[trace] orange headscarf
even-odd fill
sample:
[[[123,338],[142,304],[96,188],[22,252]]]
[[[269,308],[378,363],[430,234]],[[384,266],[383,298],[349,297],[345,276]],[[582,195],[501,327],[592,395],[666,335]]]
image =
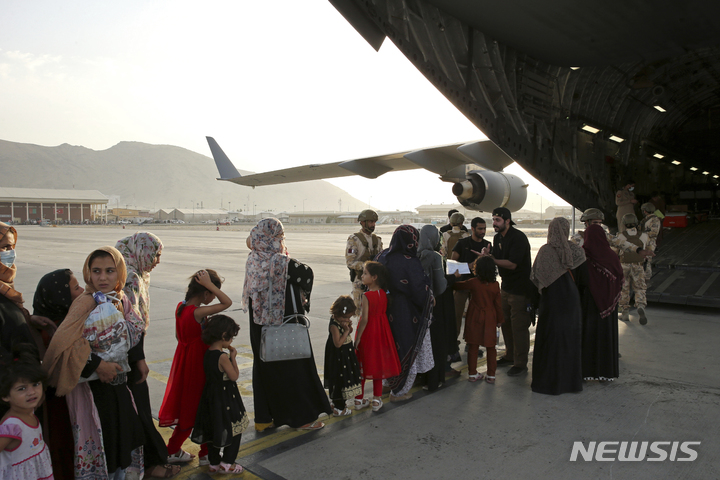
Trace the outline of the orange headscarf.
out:
[[[92,283],[90,272],[90,259],[96,252],[101,251],[108,253],[113,258],[118,274],[118,282],[115,288],[118,298],[122,299],[122,292],[126,277],[126,266],[122,256],[118,250],[110,246],[105,246],[94,251],[87,257],[83,269],[83,276],[86,283],[85,292],[73,302],[65,319],[58,328],[51,341],[43,361],[43,367],[48,375],[48,383],[56,388],[58,397],[68,394],[76,385],[92,351],[89,344],[83,336],[85,321],[97,305],[92,295],[97,290]],[[122,306],[119,301],[116,305],[121,312]]]
[[[22,310],[24,301],[21,293],[14,289],[14,281],[17,271],[16,264],[9,268],[0,262],[0,294],[6,297],[16,304]],[[9,233],[13,234],[17,243],[18,234],[15,228],[0,221],[0,241]]]

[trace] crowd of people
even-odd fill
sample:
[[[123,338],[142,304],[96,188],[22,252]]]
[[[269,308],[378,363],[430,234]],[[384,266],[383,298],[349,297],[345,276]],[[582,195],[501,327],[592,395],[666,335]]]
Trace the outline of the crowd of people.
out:
[[[656,222],[644,221],[641,232],[625,214],[625,233],[611,237],[594,208],[582,216],[587,228],[570,240],[568,219],[558,217],[549,224],[547,241],[532,264],[528,237],[516,228],[509,209],[499,207],[492,212],[493,242],[484,239],[487,224],[481,217],[473,218],[468,232],[462,230],[463,216],[453,211],[444,238],[434,225],[397,227],[386,250],[374,232],[377,215],[371,210],[360,213],[361,231],[349,237],[345,257],[351,274],[352,294],[339,297],[331,306],[322,382],[311,350],[305,357],[280,362],[263,360],[264,331],[309,312],[314,277],[311,267],[287,255],[282,224],[275,218],[262,219],[251,231],[241,306],[248,313],[253,362],[254,428],[259,432],[285,425],[302,430],[323,429],[322,415],[345,416],[368,407],[375,411],[383,408],[383,388],[388,389],[390,402],[406,401],[416,383],[433,392],[460,373],[450,366],[459,359],[459,334],[466,342],[469,381],[495,384],[498,367],[509,366],[508,377],[528,373],[531,325],[537,324],[532,369],[532,391],[554,395],[582,390],[584,380],[610,381],[618,377],[618,305],[625,310],[624,287],[634,287],[639,311],[646,307],[637,282],[628,282],[626,264],[653,254]],[[158,418],[159,425],[175,427],[167,445],[153,423],[146,379],[149,372],[144,353],[144,338],[149,322],[149,274],[160,262],[163,244],[155,234],[140,232],[90,252],[83,267],[84,289],[70,269],[51,271],[40,280],[33,301],[33,315],[25,308],[22,294],[14,289],[17,230],[0,222],[0,299],[2,372],[0,376],[0,478],[138,478],[142,475],[169,478],[180,473],[180,465],[195,458],[181,447],[188,438],[200,445],[199,463],[218,473],[242,473],[242,467],[236,461],[242,433],[250,423],[236,384],[239,374],[233,340],[241,327],[224,313],[232,304],[218,272],[206,268],[191,275],[185,296],[175,309],[177,346]],[[482,346],[486,349],[487,372],[477,371]],[[365,397],[365,380],[373,380],[372,399]],[[462,273],[447,266],[448,260],[468,268]],[[506,347],[498,359],[500,328]]]

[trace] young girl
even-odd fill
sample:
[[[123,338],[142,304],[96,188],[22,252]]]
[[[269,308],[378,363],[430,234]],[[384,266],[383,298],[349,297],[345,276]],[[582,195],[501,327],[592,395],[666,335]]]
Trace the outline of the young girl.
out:
[[[204,356],[203,365],[206,380],[196,418],[193,432],[191,438],[194,443],[208,444],[210,471],[228,474],[242,474],[243,467],[235,463],[239,449],[242,433],[248,426],[249,420],[236,383],[239,376],[239,371],[236,359],[237,351],[231,344],[240,327],[233,319],[225,315],[215,315],[207,320],[202,332],[202,341],[209,347]],[[224,353],[224,349],[228,350],[230,354]]]
[[[331,315],[328,339],[326,343],[324,367],[324,385],[328,390],[330,398],[333,404],[333,416],[346,416],[352,413],[350,409],[346,407],[346,402],[361,393],[361,376],[360,367],[350,335],[353,331],[351,317],[355,314],[356,308],[352,297],[345,295],[338,298],[333,304],[330,310]]]
[[[46,376],[32,352],[32,346],[25,350],[21,343],[15,347],[12,358],[3,358],[4,363],[0,369],[0,397],[5,405],[9,404],[10,409],[0,420],[0,478],[8,480],[54,479],[49,450],[45,444],[39,419],[35,416],[34,411],[43,399],[43,383]]]
[[[197,410],[205,382],[205,375],[203,367],[203,358],[208,347],[201,340],[202,325],[206,317],[224,311],[232,305],[231,299],[221,291],[222,280],[213,269],[199,270],[191,279],[185,296],[185,300],[179,303],[176,309],[176,337],[178,341],[162,405],[158,417],[160,426],[176,426],[168,443],[168,463],[187,463],[195,457],[181,448],[184,441],[190,436],[195,420]],[[199,452],[201,465],[209,465],[207,446],[202,444]],[[209,305],[215,298],[219,300],[219,304]]]
[[[401,371],[400,363],[386,313],[388,301],[385,288],[388,288],[387,271],[383,265],[374,261],[369,261],[365,263],[361,279],[362,283],[368,287],[368,291],[362,296],[361,318],[359,322],[355,340],[355,346],[359,362],[361,366],[362,380],[360,394],[355,397],[355,408],[359,410],[368,406],[370,402],[363,398],[365,379],[373,379],[373,393],[372,408],[374,412],[382,409],[382,379],[388,378],[399,375]]]
[[[470,301],[466,316],[464,338],[468,346],[468,364],[469,382],[475,382],[483,379],[483,374],[477,372],[477,364],[479,345],[486,347],[487,353],[487,375],[485,379],[487,383],[494,384],[497,363],[496,350],[497,329],[504,321],[499,284],[496,280],[496,270],[494,260],[490,257],[480,257],[473,263],[473,269],[476,277],[468,280],[455,283],[453,287],[458,290],[470,290]]]

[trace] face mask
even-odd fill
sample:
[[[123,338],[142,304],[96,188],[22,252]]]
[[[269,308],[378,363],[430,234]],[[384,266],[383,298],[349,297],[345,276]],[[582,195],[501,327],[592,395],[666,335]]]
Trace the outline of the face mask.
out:
[[[631,229],[628,229],[627,232],[629,236],[633,236],[637,235],[637,229],[635,228]]]
[[[12,250],[4,251],[0,252],[0,262],[7,267],[13,267],[16,257],[16,253],[14,249]]]
[[[631,187],[628,189],[631,193],[633,191],[635,187]]]

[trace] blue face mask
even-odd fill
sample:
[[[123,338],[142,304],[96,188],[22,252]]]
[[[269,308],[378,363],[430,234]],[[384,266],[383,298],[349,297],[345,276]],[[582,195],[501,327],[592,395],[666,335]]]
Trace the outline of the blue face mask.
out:
[[[16,257],[16,253],[14,249],[12,250],[4,251],[0,252],[0,262],[7,267],[13,267]]]

